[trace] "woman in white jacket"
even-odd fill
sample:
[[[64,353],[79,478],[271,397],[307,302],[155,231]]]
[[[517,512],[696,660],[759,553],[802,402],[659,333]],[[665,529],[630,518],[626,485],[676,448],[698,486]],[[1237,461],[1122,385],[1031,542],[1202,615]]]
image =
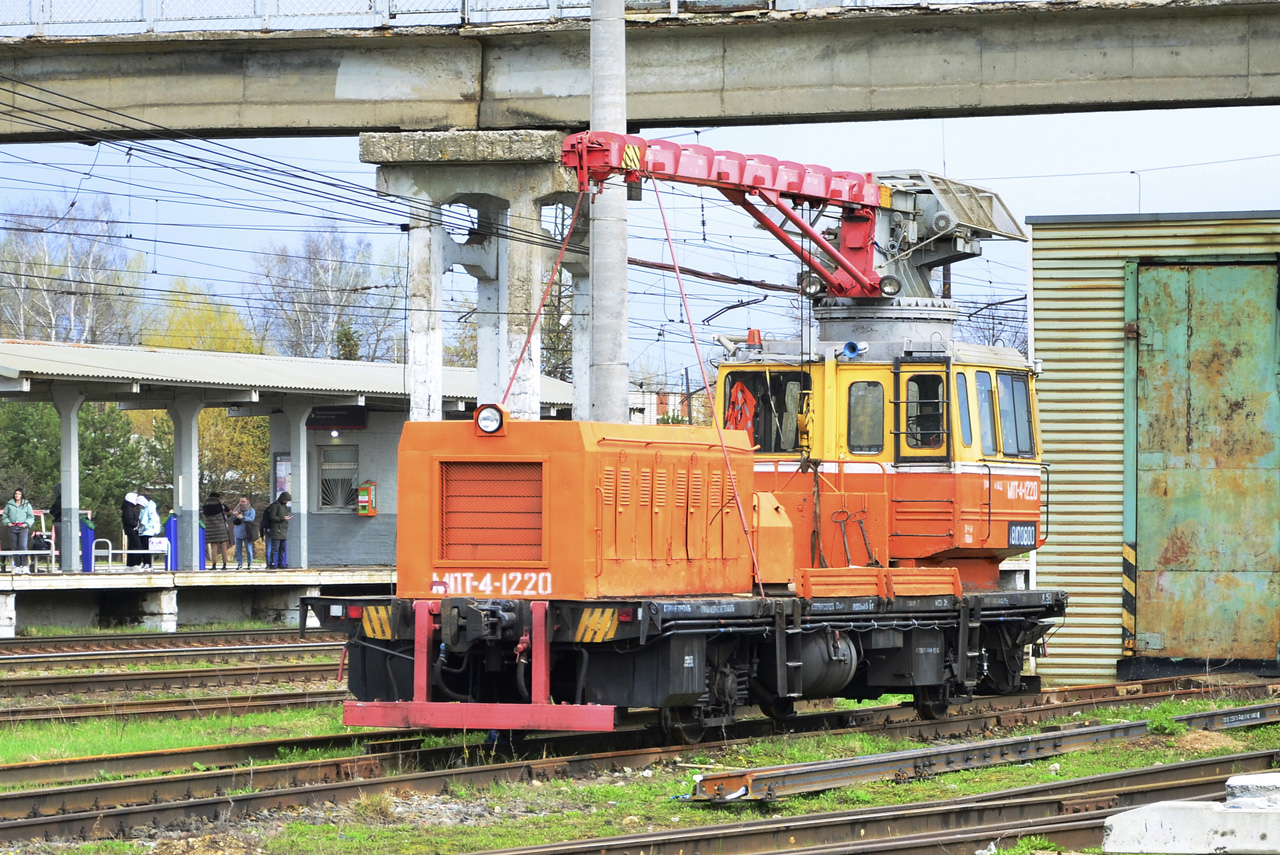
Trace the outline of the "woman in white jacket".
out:
[[[149,548],[149,542],[151,537],[160,535],[162,531],[161,524],[156,504],[149,496],[142,494],[137,494],[136,503],[139,507],[139,517],[138,532],[144,550]],[[151,561],[153,556],[147,555],[140,569],[151,569]]]

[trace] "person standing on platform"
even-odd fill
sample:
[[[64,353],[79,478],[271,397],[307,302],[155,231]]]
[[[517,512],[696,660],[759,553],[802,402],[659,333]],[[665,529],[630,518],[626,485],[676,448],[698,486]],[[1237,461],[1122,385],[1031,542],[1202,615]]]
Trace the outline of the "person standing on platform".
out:
[[[219,492],[211,492],[202,506],[201,512],[205,527],[207,545],[209,552],[210,569],[217,570],[217,558],[221,556],[221,570],[227,571],[228,545],[230,541],[230,534],[227,516],[228,508],[222,503]]]
[[[234,529],[236,570],[240,570],[251,566],[253,562],[253,544],[258,535],[256,521],[256,511],[252,506],[248,496],[242,496],[233,512],[232,520]]]
[[[157,507],[149,495],[138,494],[137,499],[139,510],[139,533],[142,549],[149,550],[151,537],[156,537],[161,534],[162,529]],[[152,569],[152,562],[155,556],[149,553],[143,556],[144,560],[140,569]]]
[[[27,550],[30,531],[35,520],[34,511],[30,503],[26,500],[22,488],[13,490],[12,498],[6,503],[3,512],[3,521],[8,528],[12,549],[20,553]],[[29,573],[27,555],[17,553],[14,557],[14,573],[23,574]]]
[[[267,559],[268,569],[284,569],[287,565],[287,560],[285,543],[288,535],[288,523],[292,518],[289,507],[292,499],[290,492],[280,492],[278,500],[268,507],[265,514],[269,523],[269,531],[267,537]]]
[[[138,494],[131,491],[125,496],[121,506],[121,523],[126,547],[126,567],[135,568],[144,563],[143,546],[139,532],[140,512],[138,504]]]

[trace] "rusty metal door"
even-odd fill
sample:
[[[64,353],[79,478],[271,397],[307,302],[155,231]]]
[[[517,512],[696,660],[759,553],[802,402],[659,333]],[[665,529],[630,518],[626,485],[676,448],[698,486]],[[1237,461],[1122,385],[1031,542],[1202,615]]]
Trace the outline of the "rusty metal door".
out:
[[[1277,268],[1274,260],[1261,263],[1139,265],[1137,284],[1139,330],[1136,421],[1137,647],[1145,656],[1274,659],[1280,639],[1280,468],[1276,338]]]

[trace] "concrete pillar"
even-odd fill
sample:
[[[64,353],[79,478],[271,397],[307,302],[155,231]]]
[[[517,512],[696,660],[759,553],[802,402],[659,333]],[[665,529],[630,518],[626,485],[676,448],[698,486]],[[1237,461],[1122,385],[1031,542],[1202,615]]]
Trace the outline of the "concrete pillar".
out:
[[[507,240],[506,248],[508,342],[507,346],[508,360],[504,378],[504,384],[514,376],[506,406],[514,416],[535,421],[540,418],[541,337],[539,329],[534,328],[534,319],[545,287],[543,265],[546,249],[526,240]],[[542,201],[532,195],[521,194],[512,199],[509,211],[509,226],[517,233],[546,235],[541,226]],[[532,329],[533,334],[523,358],[520,354]]]
[[[166,589],[151,589],[144,592],[141,607],[143,629],[164,632],[176,632],[178,609],[177,591],[174,587]]]
[[[448,263],[462,265],[477,281],[476,313],[477,337],[477,403],[497,403],[501,401],[509,374],[509,366],[512,356],[508,344],[509,318],[507,313],[508,295],[507,257],[496,250],[508,226],[508,212],[504,201],[487,197],[474,197],[469,194],[458,201],[473,207],[477,220],[476,233],[462,246],[455,249]]]
[[[312,611],[308,610],[306,614],[306,629],[320,629],[320,624],[319,619]],[[306,587],[302,592],[302,596],[309,597],[318,597],[321,593],[321,589],[317,586]],[[293,626],[297,626],[297,617],[295,617],[289,625]]]
[[[287,587],[260,587],[253,590],[252,616],[256,619],[264,620],[290,627],[298,627],[299,604],[302,596],[319,596],[319,588]]]
[[[559,165],[563,134],[541,131],[434,132],[361,135],[361,160],[380,164],[378,179],[380,191],[406,198],[420,223],[411,231],[432,233],[411,240],[410,294],[440,291],[440,276],[457,264],[482,281],[478,289],[479,401],[491,395],[501,398],[529,329],[541,294],[546,247],[535,245],[546,240],[540,224],[541,206],[546,199],[576,192],[576,179]],[[514,414],[530,419],[540,416],[540,342],[535,338],[519,371],[508,404]],[[466,204],[477,211],[476,239],[461,245],[452,242],[441,227],[431,228],[431,217],[438,217],[436,205]],[[426,344],[414,340],[421,332],[411,324],[410,352],[426,360],[433,358]],[[411,418],[439,418],[439,406],[425,410],[411,403]],[[506,333],[487,319],[496,299],[497,316],[506,318]],[[497,211],[506,209],[506,229],[486,230],[486,222],[500,222]],[[411,400],[418,397],[421,388],[413,379],[417,370],[410,362]],[[411,303],[411,317],[420,313],[438,319],[438,311],[415,311]],[[499,282],[497,293],[484,279]],[[414,246],[420,247],[417,261],[412,254]],[[431,282],[413,281],[428,276]]]
[[[198,418],[204,404],[195,398],[178,398],[167,409],[174,426],[174,510],[178,518],[178,540],[175,567],[179,571],[195,571],[203,568],[203,557],[200,551],[200,509],[201,505],[198,452]]]
[[[55,385],[50,393],[60,419],[61,456],[60,461],[62,492],[62,519],[56,537],[60,553],[59,566],[62,572],[79,572],[79,549],[80,483],[79,470],[78,412],[86,396],[80,390]]]
[[[623,182],[615,178],[605,183],[600,193],[592,197],[593,252],[590,257],[592,298],[591,329],[590,406],[593,420],[617,423],[629,422],[628,387],[627,202]],[[590,127],[592,131],[626,133],[627,107],[625,0],[592,0],[590,65],[591,81]]]
[[[414,421],[440,420],[442,405],[442,276],[446,269],[443,263],[444,250],[449,239],[436,217],[415,216],[410,224],[408,286],[409,331],[407,344],[410,405],[410,419]],[[432,204],[430,198],[418,200],[427,205]]]
[[[571,364],[573,379],[572,418],[577,422],[591,419],[590,400],[590,384],[588,380],[590,374],[591,356],[590,322],[591,298],[589,268],[587,264],[575,263],[566,267],[573,278],[572,319],[572,353]]]
[[[16,638],[16,593],[0,593],[0,638]]]
[[[314,405],[308,400],[286,398],[283,408],[289,424],[288,430],[292,477],[292,502],[289,512],[292,516],[286,547],[288,566],[292,568],[307,568],[309,560],[309,473],[309,457],[310,445],[307,434],[306,422]]]

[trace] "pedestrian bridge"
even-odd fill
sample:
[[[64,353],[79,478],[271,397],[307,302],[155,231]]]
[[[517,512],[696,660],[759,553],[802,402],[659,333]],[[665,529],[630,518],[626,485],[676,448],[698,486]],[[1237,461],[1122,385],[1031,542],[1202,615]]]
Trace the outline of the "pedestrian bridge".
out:
[[[464,0],[376,0],[355,23],[335,15],[280,16],[278,0],[222,0],[216,3],[104,0],[91,8],[122,9],[111,21],[0,19],[0,80],[7,106],[0,128],[0,142],[75,138],[104,132],[127,137],[329,135],[402,130],[582,128],[588,120],[588,25],[581,0],[482,0],[479,6]],[[1280,103],[1280,3],[1243,0],[1164,2],[1015,2],[944,5],[812,7],[816,0],[666,0],[628,12],[629,121],[636,127],[807,122]],[[353,6],[353,0],[300,0],[290,8]]]

